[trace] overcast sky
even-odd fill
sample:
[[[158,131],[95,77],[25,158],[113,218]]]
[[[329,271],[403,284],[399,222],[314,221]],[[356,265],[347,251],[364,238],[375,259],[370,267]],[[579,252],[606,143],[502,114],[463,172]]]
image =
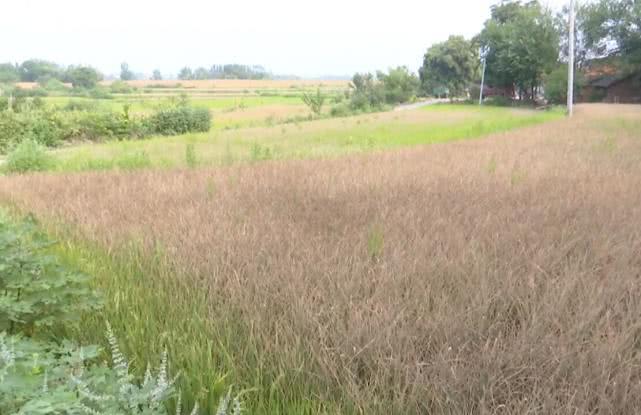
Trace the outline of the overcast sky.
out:
[[[64,64],[89,64],[108,74],[118,74],[121,61],[126,61],[134,72],[149,73],[157,67],[164,73],[176,73],[183,66],[210,66],[215,63],[260,64],[275,73],[311,77],[327,75],[349,75],[357,71],[371,71],[404,64],[416,71],[426,50],[433,43],[444,40],[451,34],[461,34],[470,37],[478,32],[489,15],[489,7],[499,0],[397,0],[393,1],[339,0],[312,1],[300,0],[184,0],[180,1],[142,0],[19,0],[4,3],[0,28],[0,62],[7,61],[17,62],[36,57]],[[556,10],[568,0],[542,0]]]

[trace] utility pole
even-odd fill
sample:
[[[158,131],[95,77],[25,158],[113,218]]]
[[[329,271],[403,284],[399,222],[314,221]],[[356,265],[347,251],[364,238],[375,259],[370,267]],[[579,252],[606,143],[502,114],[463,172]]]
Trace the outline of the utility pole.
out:
[[[479,99],[479,105],[482,105],[483,99],[484,85],[486,68],[486,64],[487,54],[484,48],[481,48],[480,53],[481,57],[483,60],[482,78],[481,81]]]
[[[574,90],[574,61],[575,31],[575,15],[574,0],[570,0],[569,19],[569,46],[568,73],[567,105],[567,113],[570,118],[573,114]]]

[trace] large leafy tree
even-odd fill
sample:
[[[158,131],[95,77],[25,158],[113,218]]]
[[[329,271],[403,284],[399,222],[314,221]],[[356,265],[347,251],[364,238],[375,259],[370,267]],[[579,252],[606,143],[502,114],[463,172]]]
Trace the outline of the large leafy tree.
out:
[[[492,7],[491,18],[486,22],[483,30],[479,36],[480,44],[487,49],[487,79],[489,84],[516,89],[522,97],[534,98],[537,88],[541,85],[544,75],[554,69],[557,63],[559,55],[559,35],[553,14],[536,0],[525,3],[518,1],[508,1],[504,1]]]
[[[66,81],[71,82],[74,88],[80,88],[91,89],[95,87],[100,80],[102,80],[102,75],[95,69],[90,67],[82,66],[68,68],[66,75]]]
[[[596,3],[589,4],[581,10],[584,14],[581,27],[585,35],[587,46],[598,56],[621,56],[629,63],[637,67],[641,67],[641,0],[601,0]]]
[[[55,63],[43,60],[36,59],[32,59],[23,62],[20,66],[19,69],[21,81],[28,82],[34,82],[44,78],[60,78],[63,72],[62,68]]]
[[[474,79],[478,66],[478,54],[472,43],[461,36],[450,36],[448,40],[444,42],[436,44],[430,47],[424,56],[423,65],[419,71],[422,88],[425,92],[432,93],[447,88],[451,96],[456,96],[462,94],[467,86]]]
[[[388,73],[385,73],[381,71],[377,72],[377,77],[380,82],[383,91],[385,102],[389,104],[394,104],[406,102],[416,95],[419,87],[419,80],[415,74],[410,72],[408,68],[404,66],[401,66],[396,68],[390,69]]]

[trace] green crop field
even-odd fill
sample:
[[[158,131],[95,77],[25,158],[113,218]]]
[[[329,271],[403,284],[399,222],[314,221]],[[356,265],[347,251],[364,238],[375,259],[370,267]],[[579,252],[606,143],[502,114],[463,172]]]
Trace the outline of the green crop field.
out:
[[[168,137],[158,137],[137,141],[113,141],[104,143],[80,145],[53,151],[57,171],[78,171],[95,169],[165,167],[186,167],[186,148],[194,147],[199,167],[274,159],[334,157],[350,153],[379,150],[397,147],[444,142],[453,140],[473,138],[557,119],[562,115],[560,111],[542,111],[499,108],[478,108],[474,106],[454,105],[437,105],[416,110],[368,114],[352,117],[328,119],[306,122],[284,123],[267,127],[245,128]],[[214,115],[214,126],[218,123]]]

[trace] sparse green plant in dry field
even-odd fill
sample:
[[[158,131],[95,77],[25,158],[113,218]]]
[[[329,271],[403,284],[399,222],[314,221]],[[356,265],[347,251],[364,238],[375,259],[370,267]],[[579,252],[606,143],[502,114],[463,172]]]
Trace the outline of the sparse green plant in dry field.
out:
[[[304,92],[302,93],[301,97],[304,103],[307,105],[314,115],[319,116],[322,114],[322,109],[326,99],[326,95],[321,92],[320,88],[318,88],[315,94]]]
[[[194,143],[190,142],[185,145],[185,161],[187,166],[191,168],[193,168],[197,166],[198,162]]]

